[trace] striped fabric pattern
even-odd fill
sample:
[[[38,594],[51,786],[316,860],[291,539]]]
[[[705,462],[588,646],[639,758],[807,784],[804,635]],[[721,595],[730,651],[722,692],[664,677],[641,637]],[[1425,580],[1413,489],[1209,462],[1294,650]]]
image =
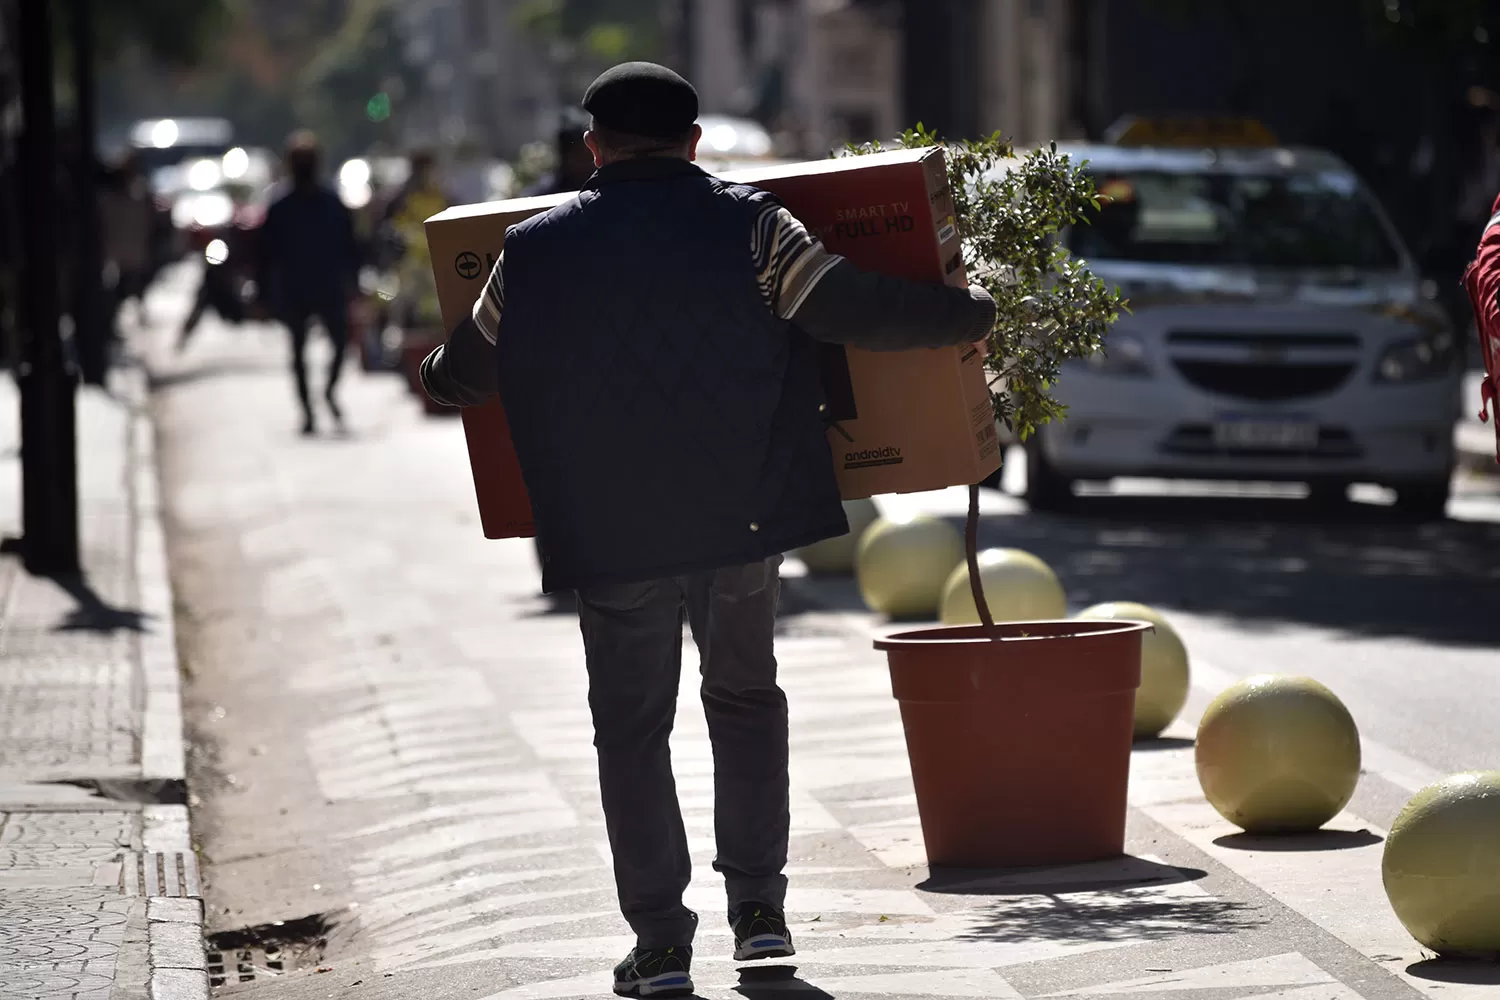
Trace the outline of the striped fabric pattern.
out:
[[[765,203],[758,214],[752,232],[752,257],[762,297],[779,318],[790,320],[820,279],[843,259],[830,253],[786,208],[769,196],[764,196]]]
[[[790,212],[769,194],[757,198],[764,201],[752,228],[750,250],[759,289],[767,306],[781,319],[791,320],[808,295],[826,273],[844,259],[830,252]],[[472,314],[478,328],[489,343],[495,344],[504,307],[503,251],[482,293],[475,303]]]
[[[500,319],[504,307],[503,250],[482,293],[473,308],[473,316],[475,323],[487,341],[493,345],[496,341]]]

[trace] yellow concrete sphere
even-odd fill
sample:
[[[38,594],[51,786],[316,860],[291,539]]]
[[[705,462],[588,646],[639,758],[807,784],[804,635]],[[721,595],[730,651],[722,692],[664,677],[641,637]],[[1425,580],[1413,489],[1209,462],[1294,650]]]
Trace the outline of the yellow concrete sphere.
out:
[[[894,619],[930,619],[936,615],[944,584],[955,565],[964,561],[964,546],[960,533],[945,521],[919,514],[895,519],[880,519],[865,532],[859,544],[856,561],[856,575],[859,588],[867,606]]]
[[[977,555],[983,591],[993,619],[998,622],[1054,620],[1066,617],[1067,605],[1064,591],[1054,572],[1038,557],[1018,549],[987,549]],[[979,624],[980,619],[973,595],[967,560],[951,571],[944,587],[940,615],[943,623],[949,625]]]
[[[1204,712],[1196,740],[1196,769],[1204,795],[1222,816],[1251,833],[1309,832],[1320,827],[1347,805],[1358,781],[1361,757],[1358,729],[1343,703],[1327,688],[1310,678],[1261,674],[1238,683],[1221,693]]]
[[[1112,602],[1093,606],[1080,613],[1079,617],[1086,619],[1122,619],[1147,621],[1155,625],[1155,631],[1142,636],[1142,680],[1136,695],[1134,733],[1136,739],[1155,738],[1175,719],[1187,700],[1190,686],[1190,670],[1188,653],[1179,635],[1162,614],[1147,606],[1132,602]]]
[[[1393,824],[1383,851],[1383,881],[1390,904],[1405,927],[1422,945],[1442,956],[1500,958],[1500,771],[1458,773],[1423,789],[1408,803]]]
[[[863,534],[879,517],[878,509],[872,500],[867,499],[844,501],[843,505],[851,530],[844,535],[824,540],[798,550],[794,554],[805,566],[810,575],[849,575],[854,571],[856,556],[859,542]]]

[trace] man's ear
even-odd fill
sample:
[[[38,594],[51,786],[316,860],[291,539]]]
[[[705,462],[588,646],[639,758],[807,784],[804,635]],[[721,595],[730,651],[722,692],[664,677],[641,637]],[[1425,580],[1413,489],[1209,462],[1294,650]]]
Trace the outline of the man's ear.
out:
[[[703,135],[702,125],[694,124],[691,135],[688,157],[690,161],[696,161],[698,157],[698,147]]]
[[[593,157],[593,161],[596,168],[601,168],[605,165],[602,153],[597,138],[592,130],[584,132],[584,142],[591,153]]]

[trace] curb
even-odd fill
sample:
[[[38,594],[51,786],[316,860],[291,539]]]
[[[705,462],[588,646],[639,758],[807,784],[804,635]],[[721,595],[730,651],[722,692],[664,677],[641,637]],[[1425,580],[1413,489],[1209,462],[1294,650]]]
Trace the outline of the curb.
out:
[[[154,426],[150,420],[147,374],[142,361],[116,369],[120,395],[130,412],[131,507],[134,526],[134,563],[139,609],[149,626],[138,636],[142,676],[141,781],[173,788],[179,801],[186,801],[186,769],[181,679],[175,628],[175,610],[164,531]],[[204,942],[204,907],[191,835],[189,810],[185,805],[167,804],[142,807],[142,852],[126,870],[123,883],[127,895],[136,895],[128,916],[126,938],[120,950],[111,1000],[207,1000],[210,991]]]
[[[144,683],[144,699],[141,747],[142,781],[186,782],[180,675],[177,655],[173,601],[162,521],[153,426],[146,413],[147,401],[144,374],[138,369],[129,371],[134,387],[127,399],[131,408],[132,493],[135,528],[135,565],[140,609],[153,625],[141,634],[139,651]]]

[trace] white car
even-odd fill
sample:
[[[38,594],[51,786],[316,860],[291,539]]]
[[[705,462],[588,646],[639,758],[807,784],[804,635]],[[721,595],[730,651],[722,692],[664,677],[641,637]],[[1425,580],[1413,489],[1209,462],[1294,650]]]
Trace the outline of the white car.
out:
[[[1455,336],[1387,216],[1348,166],[1327,152],[1281,148],[1195,149],[1087,145],[1062,148],[1077,160],[1085,159],[1101,193],[1109,196],[1092,225],[1078,225],[1067,236],[1070,247],[1103,281],[1120,287],[1131,303],[1107,338],[1105,354],[1066,367],[1057,392],[1069,409],[1067,420],[1044,428],[1028,442],[1028,499],[1038,509],[1061,506],[1075,481],[1127,477],[1306,482],[1316,498],[1342,499],[1355,481],[1394,488],[1399,508],[1418,517],[1441,517],[1449,495],[1462,363]]]

